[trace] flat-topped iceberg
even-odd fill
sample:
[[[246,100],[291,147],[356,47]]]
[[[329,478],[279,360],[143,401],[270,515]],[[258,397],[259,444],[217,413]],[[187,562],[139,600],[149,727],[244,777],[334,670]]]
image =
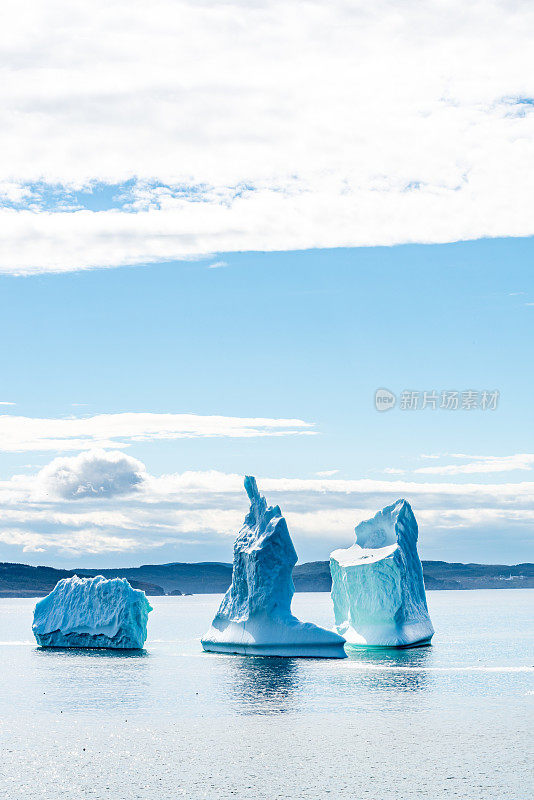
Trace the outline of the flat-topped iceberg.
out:
[[[132,588],[126,579],[115,578],[108,580],[101,576],[90,578],[81,578],[74,576],[59,581],[52,592],[36,604],[32,629],[38,644],[44,647],[74,647],[128,649],[141,649],[146,639],[148,614],[152,609],[143,591]]]
[[[371,647],[405,647],[429,644],[434,632],[427,607],[422,567],[417,551],[418,526],[409,503],[403,499],[377,513],[372,519],[360,523],[355,529],[356,542],[351,548],[335,550],[330,557],[332,580],[332,596],[337,631],[346,638],[348,645]]]
[[[291,602],[294,591],[292,573],[297,557],[285,520],[278,506],[268,507],[265,498],[260,495],[254,478],[247,476],[244,485],[252,505],[234,545],[232,584],[225,595],[209,630],[202,640],[204,650],[247,655],[282,656],[345,657],[343,637],[310,623],[303,623],[291,614]]]

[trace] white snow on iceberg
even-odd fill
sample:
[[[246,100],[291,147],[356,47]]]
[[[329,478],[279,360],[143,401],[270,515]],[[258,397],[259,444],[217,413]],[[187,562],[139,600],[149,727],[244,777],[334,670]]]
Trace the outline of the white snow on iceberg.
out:
[[[36,604],[32,629],[38,644],[44,647],[78,647],[124,649],[141,649],[146,639],[148,614],[152,609],[143,591],[132,588],[127,580],[118,578],[108,580],[101,576],[90,578],[74,577],[59,581],[52,592]]]
[[[204,649],[210,651],[250,655],[331,657],[342,658],[346,656],[343,646],[345,641],[341,636],[310,623],[303,623],[291,614],[291,602],[294,591],[292,573],[297,557],[285,520],[278,506],[268,508],[265,498],[259,494],[255,478],[246,476],[245,487],[251,503],[250,510],[235,543],[232,581],[209,630],[201,641]]]
[[[335,550],[330,557],[330,562],[336,630],[346,638],[348,645],[371,647],[405,647],[429,644],[434,632],[427,607],[422,567],[417,551],[418,527],[410,505],[403,499],[377,513],[372,519],[360,523],[355,529],[356,542],[351,548]]]

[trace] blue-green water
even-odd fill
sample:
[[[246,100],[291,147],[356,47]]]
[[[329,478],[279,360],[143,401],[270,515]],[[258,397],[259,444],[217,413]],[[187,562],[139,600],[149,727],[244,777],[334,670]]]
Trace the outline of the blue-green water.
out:
[[[414,650],[359,652],[344,661],[241,657],[202,653],[199,641],[220,601],[218,596],[153,598],[146,649],[142,654],[39,650],[31,639],[33,600],[0,600],[0,698],[1,720],[0,797],[48,800],[71,798],[166,800],[172,798],[240,798],[250,800],[347,798],[382,800],[413,798],[460,798],[464,800],[526,800],[534,797],[531,779],[534,688],[533,590],[430,592],[428,598],[436,634],[433,647]],[[293,609],[300,618],[324,625],[332,625],[331,602],[328,594],[296,594]]]

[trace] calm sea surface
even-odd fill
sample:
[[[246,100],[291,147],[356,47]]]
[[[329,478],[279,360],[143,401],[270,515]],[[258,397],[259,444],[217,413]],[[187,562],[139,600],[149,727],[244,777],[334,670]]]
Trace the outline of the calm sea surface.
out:
[[[70,798],[166,800],[172,798],[237,798],[251,800],[347,798],[381,800],[460,798],[464,800],[529,800],[534,797],[532,782],[532,744],[534,689],[533,590],[497,590],[493,591],[429,592],[428,601],[436,632],[433,647],[404,651],[360,652],[343,661],[242,657],[202,653],[200,641],[221,599],[215,595],[153,599],[146,650],[138,655],[91,651],[48,651],[37,649],[30,631],[35,600],[0,600],[0,797],[46,800]],[[332,612],[329,594],[296,594],[292,608],[301,619],[332,626]]]

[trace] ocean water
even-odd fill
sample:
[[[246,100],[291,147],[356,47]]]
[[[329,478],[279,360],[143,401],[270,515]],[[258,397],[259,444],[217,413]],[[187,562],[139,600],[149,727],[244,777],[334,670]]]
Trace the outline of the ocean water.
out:
[[[532,797],[532,739],[534,692],[534,590],[429,592],[428,601],[436,633],[432,647],[400,651],[356,652],[347,660],[259,658],[202,653],[200,640],[220,602],[220,595],[153,598],[146,649],[139,654],[96,651],[50,651],[37,648],[30,632],[35,599],[0,599],[0,797],[51,800],[70,798],[167,800],[173,797],[254,800],[348,798],[378,800],[460,798],[464,800],[528,800]],[[329,594],[296,594],[292,608],[300,618],[331,627],[332,612]]]

